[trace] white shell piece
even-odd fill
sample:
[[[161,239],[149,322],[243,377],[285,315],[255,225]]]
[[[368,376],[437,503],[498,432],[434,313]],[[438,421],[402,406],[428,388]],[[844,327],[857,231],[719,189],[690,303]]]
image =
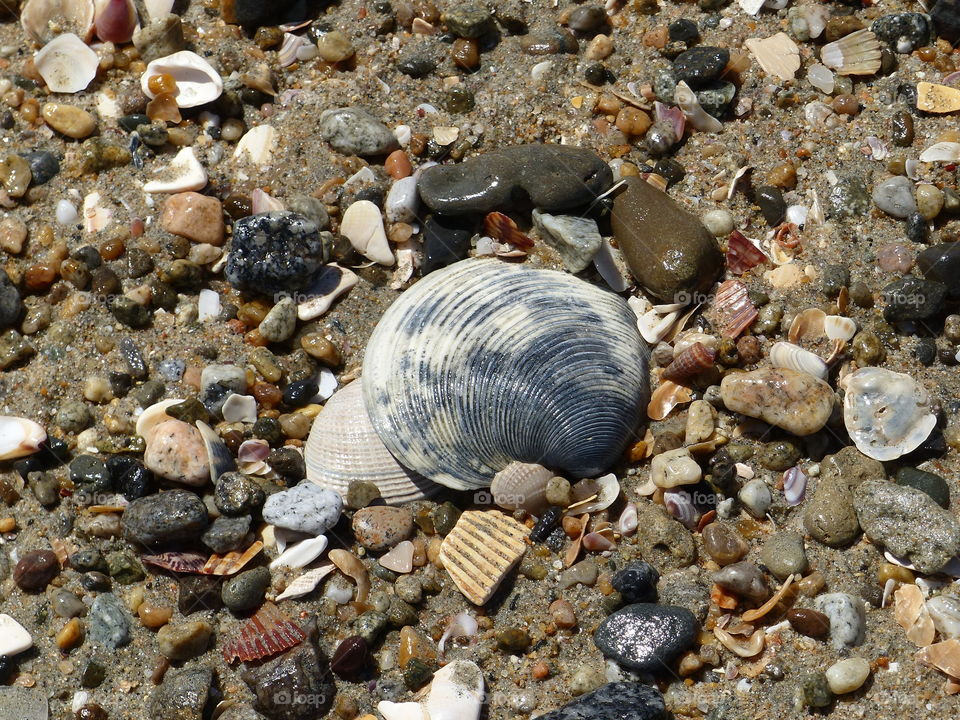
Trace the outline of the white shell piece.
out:
[[[484,679],[481,670],[474,662],[467,660],[454,660],[435,673],[430,687],[430,691],[424,704],[427,716],[432,720],[478,720],[484,699]]]
[[[677,85],[674,96],[676,104],[681,108],[693,127],[701,131],[711,133],[720,133],[723,129],[723,124],[716,118],[710,115],[701,107],[700,103],[692,89],[682,80]]]
[[[55,37],[34,55],[34,65],[50,90],[57,93],[76,93],[86,89],[96,76],[99,65],[99,59],[96,53],[78,37],[70,32]]]
[[[334,564],[330,563],[308,571],[294,580],[290,584],[281,594],[277,596],[276,601],[290,599],[294,599],[305,596],[314,590],[320,582],[335,569]]]
[[[936,425],[936,416],[931,412],[928,393],[911,376],[876,367],[867,367],[858,370],[845,378],[846,392],[844,399],[844,421],[848,432],[859,450],[867,456],[880,461],[893,460],[914,450],[925,440]]]
[[[145,439],[149,439],[149,435],[155,427],[161,423],[174,418],[166,414],[166,409],[173,405],[183,402],[183,400],[178,398],[168,398],[160,401],[146,408],[139,416],[136,423],[136,434]]]
[[[618,480],[615,474],[610,473],[600,477],[584,479],[574,484],[571,489],[571,495],[572,503],[567,513],[578,515],[603,511],[611,506],[619,496],[621,488]],[[596,495],[596,498],[585,503],[581,501]]]
[[[266,124],[252,128],[240,139],[234,152],[234,159],[246,159],[253,164],[262,165],[270,162],[277,144],[278,133],[273,126]]]
[[[921,162],[935,162],[956,163],[960,162],[960,143],[956,142],[939,142],[926,149],[920,156]]]
[[[11,416],[0,416],[0,460],[16,459],[36,452],[39,448],[41,443],[48,437],[42,425],[28,419]]]
[[[623,292],[629,288],[631,284],[630,278],[622,268],[625,263],[618,263],[616,254],[620,251],[614,249],[611,245],[608,238],[603,238],[600,248],[594,256],[593,261],[594,266],[611,290],[618,293]]]
[[[944,639],[951,639],[960,637],[960,602],[957,598],[945,595],[939,595],[927,601],[927,609],[934,623],[936,629]]]
[[[323,534],[317,537],[301,541],[287,548],[275,559],[269,565],[270,569],[277,569],[281,567],[301,568],[307,565],[321,555],[328,546],[328,540]]]
[[[197,157],[193,147],[182,148],[167,167],[161,171],[161,178],[144,184],[144,191],[148,193],[175,193],[201,190],[207,185],[207,173]]]
[[[141,90],[152,99],[157,96],[149,88],[149,79],[156,75],[167,74],[175,79],[177,87],[175,97],[178,107],[183,108],[195,107],[209,103],[219,98],[223,91],[223,81],[219,74],[204,58],[193,52],[184,50],[152,61],[147,65],[146,70],[141,77]]]
[[[57,34],[68,33],[76,35],[83,41],[92,38],[95,13],[95,0],[28,0],[23,6],[20,17],[22,26],[33,39],[42,43],[49,43]]]
[[[372,426],[363,403],[361,383],[355,380],[333,395],[315,419],[304,449],[304,455],[308,479],[345,497],[351,480],[361,480],[375,484],[388,504],[399,504],[429,497],[440,489],[435,484],[402,467],[386,448]]]
[[[395,260],[384,229],[382,216],[380,210],[373,202],[366,200],[360,200],[350,205],[342,217],[340,228],[340,233],[348,238],[352,246],[360,253],[369,259],[377,263],[388,267],[394,264]]]
[[[769,353],[770,361],[775,367],[786,368],[809,374],[822,380],[826,379],[829,373],[829,369],[826,363],[817,355],[791,343],[781,341],[774,343]]]
[[[206,288],[200,291],[198,299],[198,321],[204,322],[216,319],[220,315],[221,307],[220,296],[216,291]]]
[[[256,399],[251,396],[231,393],[225,400],[222,406],[222,413],[223,417],[226,422],[237,422],[254,423],[257,419],[257,406]]]
[[[171,12],[175,4],[175,0],[144,0],[144,4],[151,20],[165,16]]]
[[[317,318],[324,314],[338,297],[348,291],[358,283],[358,276],[350,270],[335,264],[328,264],[322,272],[317,274],[304,294],[306,299],[298,304],[297,311],[299,320],[306,322]]]
[[[29,632],[14,618],[6,614],[0,614],[0,656],[13,656],[30,649],[33,645],[33,641]]]
[[[824,331],[828,339],[848,341],[852,339],[856,332],[857,328],[856,322],[852,319],[844,316],[831,315],[824,318]]]

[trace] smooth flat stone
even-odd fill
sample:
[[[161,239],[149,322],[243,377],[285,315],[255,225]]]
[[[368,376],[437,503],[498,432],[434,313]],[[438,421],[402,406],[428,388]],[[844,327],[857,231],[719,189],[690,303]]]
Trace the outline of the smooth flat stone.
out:
[[[548,212],[563,211],[588,204],[612,185],[612,171],[593,151],[585,148],[545,144],[530,144],[506,147],[486,153],[458,164],[434,166],[423,172],[417,184],[421,199],[433,210],[444,215],[460,215],[506,209],[519,203],[526,196],[535,208]]]
[[[574,700],[564,707],[538,717],[537,720],[665,720],[667,715],[662,694],[656,688],[633,682],[615,682],[603,686]]]
[[[810,375],[787,369],[763,368],[755,371],[727,375],[721,383],[721,397],[729,410],[762,420],[799,436],[809,435],[821,429],[830,417],[834,403],[834,392],[828,384]]]
[[[600,625],[594,635],[594,642],[604,655],[631,669],[649,672],[656,672],[668,669],[673,660],[692,645],[700,628],[695,616],[686,608],[648,603],[637,603],[623,608],[607,617]]]

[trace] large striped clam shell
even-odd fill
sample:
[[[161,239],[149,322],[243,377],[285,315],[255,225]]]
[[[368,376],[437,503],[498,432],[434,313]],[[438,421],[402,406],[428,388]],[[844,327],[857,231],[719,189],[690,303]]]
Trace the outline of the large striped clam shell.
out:
[[[390,504],[397,504],[429,497],[440,489],[436,484],[401,466],[386,448],[374,429],[365,410],[360,382],[356,381],[347,385],[333,395],[315,419],[305,446],[304,453],[308,479],[345,497],[351,480],[369,481],[378,487],[384,500]]]
[[[647,401],[647,348],[637,329],[635,315],[621,298],[568,274],[489,260],[466,260],[432,273],[409,289],[386,311],[367,345],[362,380],[366,408],[381,439],[402,464],[439,483],[458,489],[486,487],[495,474],[514,461],[537,463],[575,477],[597,475],[614,462],[634,432]]]

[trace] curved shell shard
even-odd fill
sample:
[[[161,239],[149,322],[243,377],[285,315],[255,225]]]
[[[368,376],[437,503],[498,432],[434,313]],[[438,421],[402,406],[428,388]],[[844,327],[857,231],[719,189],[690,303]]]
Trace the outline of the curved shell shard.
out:
[[[315,420],[305,446],[304,453],[308,479],[324,488],[333,490],[345,498],[352,480],[363,480],[377,486],[387,503],[396,504],[427,498],[435,494],[439,486],[400,465],[380,439],[373,427],[364,407],[361,383],[356,381],[345,386],[331,397]]]
[[[931,412],[928,393],[911,376],[875,367],[864,367],[846,378],[846,393],[844,399],[844,421],[851,438],[862,453],[876,460],[884,461],[893,460],[914,450],[924,442],[936,425],[936,416]]]
[[[578,476],[597,476],[616,460],[638,423],[647,399],[647,350],[636,328],[634,314],[621,298],[567,274],[504,264],[495,260],[465,260],[431,274],[404,293],[384,315],[367,345],[362,381],[366,408],[381,439],[402,464],[448,487],[467,489],[489,485],[491,477],[514,461],[533,462]]]
[[[41,445],[47,438],[46,430],[40,424],[28,419],[11,416],[0,416],[0,460],[11,460],[29,455],[39,450]]]

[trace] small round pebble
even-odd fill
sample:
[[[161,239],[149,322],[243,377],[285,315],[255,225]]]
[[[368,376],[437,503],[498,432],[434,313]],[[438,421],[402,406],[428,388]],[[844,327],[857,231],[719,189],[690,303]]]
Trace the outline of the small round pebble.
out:
[[[825,675],[831,691],[836,694],[843,694],[853,692],[860,688],[869,676],[871,671],[870,664],[867,660],[857,657],[851,657],[836,662],[827,669]]]

